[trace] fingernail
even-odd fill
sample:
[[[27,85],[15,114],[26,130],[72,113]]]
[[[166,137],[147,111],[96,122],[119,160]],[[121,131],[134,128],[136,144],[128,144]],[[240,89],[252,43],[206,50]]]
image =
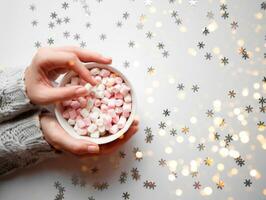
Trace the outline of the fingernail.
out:
[[[78,95],[85,94],[87,91],[85,87],[81,86],[82,87],[78,87],[75,91],[76,94]]]
[[[98,153],[99,151],[99,146],[97,145],[89,145],[88,148],[88,152],[91,153]]]

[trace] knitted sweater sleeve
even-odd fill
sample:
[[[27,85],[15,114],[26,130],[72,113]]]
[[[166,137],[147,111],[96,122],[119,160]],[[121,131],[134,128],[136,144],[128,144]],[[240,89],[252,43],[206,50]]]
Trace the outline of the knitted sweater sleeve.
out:
[[[40,111],[36,110],[32,110],[32,111],[24,113],[11,120],[8,120],[0,124],[0,176],[8,174],[18,169],[27,167],[38,163],[46,158],[53,157],[57,154],[50,145],[46,141],[44,138],[40,127],[39,116]]]
[[[7,69],[0,71],[0,123],[6,120],[12,119],[14,117],[24,112],[37,108],[37,106],[30,103],[30,101],[26,94],[24,83],[24,69],[18,68],[7,68]]]
[[[56,154],[53,148],[48,144],[44,138],[41,130],[39,118],[40,110],[38,106],[31,104],[25,92],[24,82],[23,78],[24,74],[24,69],[10,69],[0,72],[0,146],[0,176],[8,174],[20,168],[24,168],[40,162],[46,158],[55,156]]]

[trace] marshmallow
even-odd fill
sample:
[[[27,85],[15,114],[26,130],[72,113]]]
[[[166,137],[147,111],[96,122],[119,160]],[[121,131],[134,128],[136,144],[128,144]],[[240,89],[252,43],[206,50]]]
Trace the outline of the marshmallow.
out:
[[[119,120],[119,116],[117,115],[116,115],[112,117],[112,122],[115,124],[117,124]]]
[[[85,108],[87,106],[87,102],[86,98],[82,97],[79,97],[78,100],[80,104],[81,109],[82,108]]]
[[[84,86],[89,93],[92,89],[92,85],[90,83],[86,83]]]
[[[99,114],[97,112],[93,112],[91,113],[90,114],[90,119],[92,122],[96,122],[96,121],[98,118]]]
[[[70,106],[74,109],[78,109],[80,106],[80,102],[74,100],[74,101],[71,102]]]
[[[89,117],[85,118],[83,120],[86,126],[90,126],[91,125],[91,121]]]
[[[113,78],[109,78],[106,84],[107,87],[110,87],[114,85],[115,83],[115,79]]]
[[[122,115],[123,116],[127,118],[131,115],[130,114],[129,112],[123,112]]]
[[[63,101],[62,105],[65,109],[62,114],[63,116],[79,135],[87,135],[93,138],[98,138],[107,134],[116,134],[120,129],[124,128],[128,118],[130,116],[132,108],[132,98],[129,87],[122,78],[117,75],[117,74],[105,69],[95,68],[90,69],[91,74],[98,83],[94,86],[77,76],[70,79],[70,82],[64,86],[80,85],[84,86],[88,92],[85,97],[78,97],[71,100]]]
[[[104,77],[108,77],[110,75],[110,71],[105,69],[102,69],[100,72],[100,76]]]
[[[77,129],[77,131],[79,135],[83,136],[87,135],[87,129]]]
[[[123,107],[123,111],[126,112],[131,112],[131,103],[124,103],[122,109]]]
[[[116,100],[113,98],[112,98],[108,100],[108,107],[111,108],[115,108],[116,104]]]
[[[84,128],[86,125],[83,120],[79,119],[80,120],[76,120],[76,125],[77,123],[78,128]]]
[[[122,99],[116,99],[115,103],[116,107],[118,107],[122,106],[124,102],[123,101]]]
[[[90,134],[90,137],[95,138],[99,138],[100,136],[100,132],[99,131],[95,131],[95,132]]]
[[[124,98],[123,94],[119,93],[116,93],[114,96],[114,98],[119,99],[123,99]]]
[[[96,99],[94,102],[94,104],[97,108],[98,107],[101,105],[101,100],[100,99]]]
[[[130,90],[130,89],[127,85],[123,84],[121,88],[121,91],[120,91],[123,96],[125,96]]]
[[[116,134],[118,131],[118,126],[116,124],[112,126],[109,131],[111,134]]]
[[[98,129],[101,135],[102,135],[103,132],[105,135],[105,130],[106,130],[104,125],[100,126],[98,126]]]
[[[121,90],[122,86],[120,84],[116,84],[116,85],[112,87],[112,92],[117,93]]]
[[[62,113],[63,118],[67,119],[71,118],[70,117],[68,110],[63,111],[63,115]]]
[[[90,70],[91,75],[95,76],[99,74],[100,73],[100,69],[98,68],[94,68]]]
[[[71,109],[70,111],[69,109],[69,113],[70,119],[75,119],[77,116],[77,114],[75,110]]]
[[[110,98],[112,95],[109,91],[105,90],[104,92],[104,96],[108,98]]]
[[[124,101],[127,103],[131,103],[132,99],[131,95],[129,94],[128,94],[124,97]]]
[[[89,134],[94,133],[97,129],[97,125],[96,125],[92,123],[87,129],[87,130]]]
[[[121,129],[125,126],[127,118],[126,120],[126,117],[122,116],[119,118],[119,121],[117,123],[118,128]]]
[[[92,99],[88,99],[87,104],[87,109],[90,110],[91,110],[94,104],[94,100]]]
[[[103,126],[104,125],[104,121],[103,118],[98,118],[96,121],[96,125],[99,126]]]
[[[123,80],[122,78],[118,77],[116,77],[115,80],[116,84],[122,84]]]
[[[90,113],[89,112],[86,108],[83,108],[80,112],[81,115],[85,118],[89,117]]]
[[[95,76],[94,79],[97,83],[100,83],[102,79],[101,76]]]
[[[75,125],[76,121],[73,119],[68,119],[68,123],[71,125]]]
[[[116,114],[114,109],[109,109],[107,113],[109,114],[107,115],[111,115],[109,116],[114,117]]]
[[[115,109],[115,113],[119,114],[123,112],[123,108],[121,107],[116,107]]]

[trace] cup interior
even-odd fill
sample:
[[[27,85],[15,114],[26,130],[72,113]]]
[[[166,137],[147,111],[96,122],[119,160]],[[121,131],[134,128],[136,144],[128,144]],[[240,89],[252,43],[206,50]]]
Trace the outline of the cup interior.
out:
[[[84,65],[89,69],[95,68],[106,69],[120,76],[131,89],[130,92],[132,99],[132,109],[130,114],[124,127],[117,132],[117,133],[112,135],[112,134],[106,136],[102,136],[98,138],[92,138],[88,136],[81,136],[76,132],[72,126],[68,124],[67,120],[62,116],[63,111],[63,107],[60,102],[56,103],[55,108],[55,114],[57,119],[59,123],[65,131],[73,137],[76,138],[85,140],[96,143],[97,144],[103,144],[111,142],[122,136],[129,128],[133,122],[134,121],[136,105],[135,96],[132,85],[124,75],[112,66],[96,63],[88,63]],[[71,77],[77,75],[75,72],[71,71],[64,76],[59,84],[59,87],[63,86],[68,83],[70,82]]]

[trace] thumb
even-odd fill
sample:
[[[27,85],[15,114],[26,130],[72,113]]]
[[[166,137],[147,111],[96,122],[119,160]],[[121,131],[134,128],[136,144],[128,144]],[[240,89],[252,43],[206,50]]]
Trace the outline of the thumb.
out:
[[[86,88],[82,86],[71,86],[67,87],[45,87],[42,92],[44,95],[45,93],[44,99],[45,97],[45,102],[48,104],[53,103],[59,101],[69,100],[74,98],[77,97],[86,95],[88,92]]]

